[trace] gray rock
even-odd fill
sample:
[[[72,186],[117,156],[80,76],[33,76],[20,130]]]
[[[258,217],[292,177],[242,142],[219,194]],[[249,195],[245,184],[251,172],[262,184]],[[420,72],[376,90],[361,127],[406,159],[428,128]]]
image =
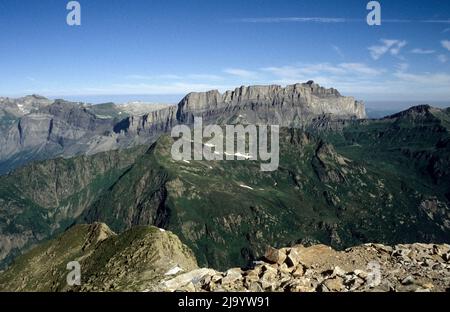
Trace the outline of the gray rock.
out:
[[[408,276],[407,277],[403,279],[401,283],[404,285],[411,285],[415,283],[415,279],[410,275]]]
[[[140,144],[152,144],[159,135],[169,132],[177,123],[191,125],[195,116],[202,116],[205,124],[212,123],[230,123],[277,124],[281,126],[300,127],[317,122],[317,118],[327,115],[327,120],[366,118],[364,105],[350,97],[342,97],[336,89],[326,89],[313,83],[291,85],[284,88],[278,85],[241,87],[221,94],[217,91],[189,94],[176,106],[148,105],[144,107],[141,103],[122,105],[117,105],[110,103],[102,105],[93,105],[69,102],[62,100],[53,101],[36,95],[18,99],[0,98],[0,175],[31,161],[59,157],[70,157],[81,154],[89,155],[114,149],[131,147]]]
[[[278,85],[241,87],[221,94],[216,90],[199,93],[189,93],[178,105],[177,117],[182,122],[191,122],[194,116],[207,116],[212,119],[217,118],[233,108],[235,112],[232,116],[226,116],[229,121],[235,120],[239,117],[248,123],[259,123],[278,124],[282,126],[299,126],[317,116],[329,114],[342,118],[366,118],[364,105],[350,97],[343,97],[334,89],[325,89],[313,83],[288,85],[284,88]]]

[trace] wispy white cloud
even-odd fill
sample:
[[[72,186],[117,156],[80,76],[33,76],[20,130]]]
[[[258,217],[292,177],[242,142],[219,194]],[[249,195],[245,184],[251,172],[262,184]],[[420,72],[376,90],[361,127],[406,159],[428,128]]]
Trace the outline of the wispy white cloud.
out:
[[[442,100],[450,98],[450,74],[444,73],[418,73],[410,72],[410,64],[405,62],[401,62],[391,69],[375,68],[363,63],[340,63],[336,64],[324,63],[304,65],[297,65],[262,68],[267,72],[273,75],[270,82],[285,85],[309,80],[313,80],[318,83],[325,86],[337,88],[342,94],[351,95],[362,98],[378,99],[405,100],[419,99],[430,100]]]
[[[206,83],[190,83],[174,82],[170,83],[118,83],[102,86],[79,88],[67,89],[39,90],[49,96],[56,95],[60,96],[69,95],[134,95],[139,94],[156,95],[167,94],[165,95],[176,94],[186,94],[192,92],[200,92],[217,89],[217,90],[224,91],[236,87],[232,85],[210,84]]]
[[[298,17],[293,16],[289,17],[249,17],[229,20],[233,22],[248,23],[348,23],[361,22],[365,24],[366,20],[361,18],[335,17],[304,17],[306,16]],[[383,19],[382,22],[385,23],[423,23],[446,24],[450,24],[450,19],[432,19],[434,18],[426,19],[399,19],[394,18],[390,19]]]
[[[432,18],[428,19],[385,19],[381,20],[384,22],[391,23],[425,23],[444,24],[450,24],[450,19],[435,19]]]
[[[257,77],[257,73],[255,72],[239,68],[229,68],[224,70],[225,73],[231,75],[246,79],[253,79]]]
[[[339,67],[344,69],[346,72],[351,73],[373,76],[381,74],[384,70],[373,68],[361,63],[342,63],[338,65],[340,66]]]
[[[342,51],[338,46],[334,45],[331,46],[334,51],[342,58],[344,58],[344,55]]]
[[[198,74],[178,75],[172,74],[152,75],[148,75],[132,74],[134,75],[129,75],[125,76],[126,79],[131,80],[142,80],[140,81],[149,80],[159,81],[164,80],[223,80],[223,77],[219,76],[220,75],[208,74]]]
[[[345,73],[344,69],[332,65],[327,63],[319,63],[317,64],[313,64],[297,66],[296,65],[265,67],[267,68],[261,68],[261,70],[271,75],[274,75],[278,79],[282,81],[297,81],[308,80],[314,75],[323,74],[323,73],[335,75],[341,75]]]
[[[183,79],[183,77],[179,75],[171,74],[164,74],[159,76],[156,78],[161,79],[169,79],[169,80],[171,79],[176,80]]]
[[[126,79],[135,80],[147,80],[152,79],[154,78],[150,76],[135,74],[131,74],[133,75],[128,75],[124,78]]]
[[[442,63],[447,63],[448,61],[448,57],[446,55],[442,54],[441,54],[437,56],[437,60]]]
[[[354,21],[360,21],[360,19],[351,19],[336,17],[260,17],[256,18],[248,17],[250,18],[245,18],[233,20],[234,21],[246,23],[287,23],[285,22],[292,23],[292,22],[299,23],[342,23]]]
[[[305,79],[309,80],[311,76],[318,75],[325,75],[342,76],[347,75],[352,76],[356,75],[361,76],[374,76],[379,75],[385,71],[382,69],[374,68],[362,63],[342,63],[335,65],[327,63],[317,63],[315,64],[300,65],[292,66],[270,67],[262,68],[261,70],[272,74],[285,81],[289,80],[291,81],[295,80],[300,81]]]
[[[218,75],[210,74],[191,74],[186,77],[190,79],[201,80],[223,80],[224,78]]]
[[[442,33],[445,33],[450,32],[450,28],[447,28],[443,30]]]
[[[387,74],[383,79],[369,79],[365,80],[353,79],[347,79],[343,80],[333,79],[331,86],[335,87],[344,94],[356,96],[360,96],[366,98],[388,100],[422,100],[426,101],[439,100],[447,100],[450,96],[450,90],[448,87],[450,84],[450,75],[446,73],[411,73],[406,69],[397,67],[395,71]]]
[[[272,66],[274,67],[269,67],[261,68],[262,71],[267,72],[274,75],[278,77],[282,77],[284,79],[295,79],[305,76],[302,72],[301,68],[294,66],[283,66],[277,67],[279,66]]]
[[[175,80],[184,78],[182,76],[178,75],[171,74],[155,75],[145,75],[137,74],[133,74],[125,77],[126,79],[135,80],[151,80],[164,79],[169,80],[173,79]]]
[[[408,70],[410,66],[408,63],[399,63],[399,65],[398,63],[396,67],[397,71],[398,72],[404,72]]]
[[[450,85],[450,75],[446,73],[431,73],[415,74],[402,72],[394,73],[394,76],[402,80],[402,81],[419,84],[425,86],[441,86],[446,85],[446,86]]]
[[[428,49],[416,48],[414,50],[413,48],[410,52],[414,54],[421,54],[425,55],[427,54],[431,54],[435,53],[435,50]]]
[[[450,41],[448,40],[442,40],[441,43],[444,48],[450,51]]]
[[[426,20],[421,20],[421,22],[426,23],[444,24],[450,24],[450,19],[424,19]]]
[[[398,56],[402,48],[407,45],[407,42],[403,40],[387,39],[384,39],[380,40],[381,44],[379,45],[370,46],[368,49],[370,51],[371,57],[375,60],[377,60],[387,53],[389,53],[394,56]]]
[[[325,73],[337,75],[341,75],[345,73],[345,69],[341,68],[340,66],[336,66],[328,63],[315,63],[317,64],[312,64],[304,66],[299,67],[298,70],[304,74],[308,75],[312,75],[321,73]]]

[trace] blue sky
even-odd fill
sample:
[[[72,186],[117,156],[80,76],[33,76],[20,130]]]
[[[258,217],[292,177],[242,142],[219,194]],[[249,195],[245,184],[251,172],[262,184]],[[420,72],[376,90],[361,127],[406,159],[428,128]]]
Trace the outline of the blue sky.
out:
[[[370,27],[366,24],[366,1],[356,0],[279,1],[259,0],[192,0],[188,1],[162,0],[80,0],[82,25],[70,27],[66,23],[66,0],[1,0],[0,8],[0,96],[19,96],[33,93],[96,102],[108,99],[138,100],[144,97],[148,99],[174,101],[187,92],[214,89],[223,90],[249,84],[287,84],[306,81],[311,79],[327,87],[335,87],[343,93],[367,101],[450,101],[450,1],[427,0],[393,1],[380,1],[382,8],[382,25]]]

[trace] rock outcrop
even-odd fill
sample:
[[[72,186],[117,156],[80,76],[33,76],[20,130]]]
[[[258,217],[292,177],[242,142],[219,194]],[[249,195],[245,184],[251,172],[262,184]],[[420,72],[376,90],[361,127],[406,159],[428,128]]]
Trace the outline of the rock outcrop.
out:
[[[308,83],[289,85],[284,88],[278,85],[241,87],[221,94],[216,90],[203,93],[189,93],[178,105],[177,119],[183,122],[192,122],[193,116],[202,116],[207,120],[215,120],[232,121],[238,119],[245,122],[258,124],[260,123],[275,124],[288,127],[303,126],[315,117],[330,114],[336,119],[366,118],[364,105],[353,98],[341,96],[337,90],[324,88],[310,81]]]
[[[203,291],[278,292],[382,292],[386,291],[407,292],[442,292],[450,290],[450,245],[419,244],[388,246],[377,244],[367,244],[338,252],[325,245],[317,245],[306,247],[299,245],[289,248],[276,249],[269,248],[264,258],[254,263],[253,267],[248,269],[234,268],[222,272],[206,269],[197,269],[162,282],[162,286],[165,291]]]

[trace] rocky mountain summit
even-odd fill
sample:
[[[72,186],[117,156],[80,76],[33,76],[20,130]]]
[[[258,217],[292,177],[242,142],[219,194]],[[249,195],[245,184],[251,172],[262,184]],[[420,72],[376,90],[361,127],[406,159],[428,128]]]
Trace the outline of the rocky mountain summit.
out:
[[[31,161],[59,157],[70,157],[81,154],[90,155],[110,150],[132,147],[141,144],[151,144],[162,134],[168,132],[176,124],[191,124],[194,116],[202,116],[207,123],[258,123],[303,127],[316,117],[323,115],[333,116],[334,119],[343,119],[366,118],[364,105],[350,97],[342,97],[336,89],[325,89],[312,82],[284,87],[278,86],[260,86],[240,87],[233,91],[227,91],[223,95],[216,91],[189,94],[177,105],[147,105],[140,103],[130,103],[119,105],[108,103],[96,105],[58,100],[51,100],[35,95],[18,99],[0,98],[0,175]]]
[[[218,272],[213,270],[201,269],[182,274],[172,279],[163,282],[164,290],[169,291],[236,291],[245,292],[249,291],[304,292],[346,292],[350,291],[363,292],[382,292],[386,291],[407,292],[428,292],[432,291],[441,292],[450,290],[450,245],[417,244],[389,246],[378,244],[367,244],[351,248],[338,252],[325,245],[316,245],[308,247],[300,245],[289,248],[274,249],[269,247],[263,259],[254,263],[254,267],[249,269],[233,268],[223,272]]]
[[[172,233],[155,227],[135,227],[119,235],[110,230],[106,224],[94,223],[90,225],[77,225],[56,238],[40,245],[17,259],[11,267],[0,275],[0,291],[167,291],[225,292],[229,291],[256,292],[305,292],[392,291],[410,292],[415,291],[448,291],[450,287],[450,245],[422,244],[387,246],[379,244],[367,244],[338,251],[324,245],[314,245],[307,247],[300,245],[277,249],[268,247],[264,256],[247,268],[232,268],[222,272],[207,268],[198,268],[193,252]],[[68,285],[66,277],[69,272],[65,265],[75,260],[80,263],[81,285]]]
[[[34,112],[51,104],[52,101],[42,96],[35,95],[28,96],[16,99],[10,98],[0,97],[0,119],[10,116],[17,117],[23,116],[32,112]]]

